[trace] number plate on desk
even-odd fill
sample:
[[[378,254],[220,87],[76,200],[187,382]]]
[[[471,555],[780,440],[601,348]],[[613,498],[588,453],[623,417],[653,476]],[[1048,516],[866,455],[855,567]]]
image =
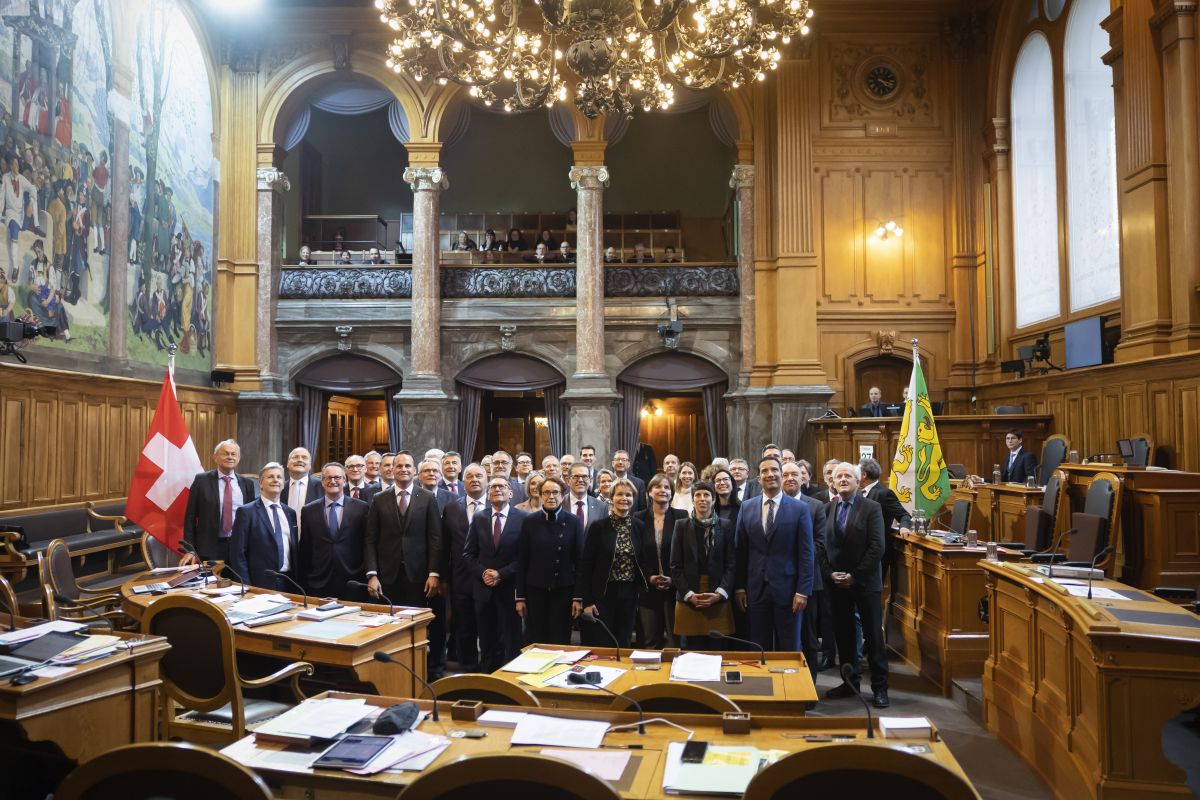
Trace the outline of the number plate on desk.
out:
[[[292,648],[291,643],[278,639],[272,639],[272,650],[284,652],[291,652]]]

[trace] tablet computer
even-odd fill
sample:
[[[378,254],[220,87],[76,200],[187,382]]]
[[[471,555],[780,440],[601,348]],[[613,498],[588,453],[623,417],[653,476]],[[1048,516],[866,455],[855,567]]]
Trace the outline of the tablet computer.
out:
[[[324,769],[359,769],[365,766],[392,743],[392,736],[349,735],[344,737],[323,752],[312,765],[313,768]]]

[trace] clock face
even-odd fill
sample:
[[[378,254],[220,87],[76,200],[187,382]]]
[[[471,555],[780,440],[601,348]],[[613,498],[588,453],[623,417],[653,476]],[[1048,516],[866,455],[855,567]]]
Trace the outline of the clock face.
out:
[[[865,76],[865,87],[877,98],[885,98],[894,93],[898,85],[898,76],[892,67],[884,65],[874,66]]]

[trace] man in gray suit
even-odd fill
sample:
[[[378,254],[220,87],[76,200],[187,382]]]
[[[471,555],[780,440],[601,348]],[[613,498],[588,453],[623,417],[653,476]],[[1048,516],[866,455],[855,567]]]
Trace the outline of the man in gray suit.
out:
[[[602,518],[609,515],[609,504],[603,500],[588,494],[589,484],[589,469],[583,462],[578,462],[572,465],[570,472],[569,488],[570,492],[564,503],[568,512],[574,514],[580,521],[585,532],[589,523],[596,519]]]
[[[441,522],[435,495],[414,483],[415,465],[411,451],[399,451],[394,460],[395,485],[374,496],[368,513],[364,559],[370,596],[375,599],[385,594],[392,602],[413,606],[428,607],[429,599],[437,596],[440,584],[439,566],[442,542]]]

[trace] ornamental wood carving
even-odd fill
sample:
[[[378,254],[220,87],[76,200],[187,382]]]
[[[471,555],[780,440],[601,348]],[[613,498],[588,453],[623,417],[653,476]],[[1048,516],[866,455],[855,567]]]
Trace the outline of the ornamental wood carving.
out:
[[[932,74],[935,62],[933,42],[926,40],[864,44],[859,41],[841,41],[831,37],[826,46],[828,74],[827,121],[835,126],[841,123],[860,123],[870,120],[894,120],[920,127],[936,127],[939,123],[933,87]],[[870,77],[880,68],[893,71],[897,79],[895,90],[883,98],[872,92]]]

